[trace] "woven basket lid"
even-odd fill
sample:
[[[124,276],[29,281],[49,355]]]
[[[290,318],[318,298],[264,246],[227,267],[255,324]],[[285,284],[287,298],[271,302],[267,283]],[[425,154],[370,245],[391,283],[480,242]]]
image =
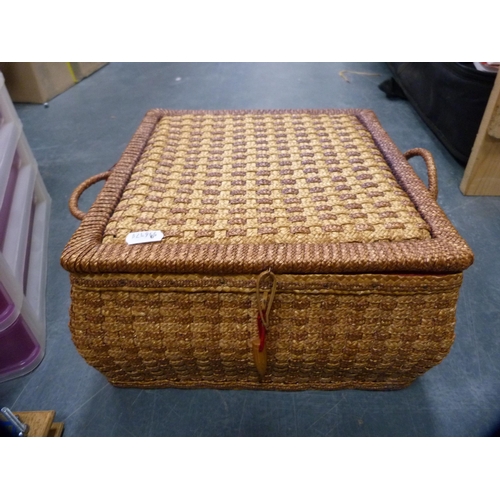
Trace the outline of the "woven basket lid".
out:
[[[472,263],[472,253],[448,220],[406,160],[389,138],[371,110],[344,110],[240,111],[184,111],[152,110],[146,116],[98,197],[64,251],[61,264],[70,272],[192,273],[225,274],[258,272],[270,268],[277,273],[461,272]],[[146,231],[162,231],[162,241],[135,245],[126,244],[127,234]]]

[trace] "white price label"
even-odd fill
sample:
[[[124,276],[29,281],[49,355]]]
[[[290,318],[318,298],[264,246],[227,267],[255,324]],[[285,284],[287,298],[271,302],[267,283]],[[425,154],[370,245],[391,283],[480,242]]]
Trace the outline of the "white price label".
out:
[[[133,232],[128,234],[126,238],[126,242],[130,245],[146,243],[161,241],[165,235],[160,231],[142,231],[138,232]]]

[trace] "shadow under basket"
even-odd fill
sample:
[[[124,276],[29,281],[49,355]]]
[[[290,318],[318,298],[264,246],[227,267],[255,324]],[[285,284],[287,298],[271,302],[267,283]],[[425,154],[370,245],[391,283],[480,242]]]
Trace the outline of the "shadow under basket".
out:
[[[83,221],[65,248],[60,262],[71,275],[70,327],[76,347],[85,360],[117,386],[155,388],[163,387],[291,390],[370,389],[403,388],[445,358],[454,340],[455,312],[463,271],[472,264],[472,253],[437,204],[437,177],[431,153],[417,148],[402,155],[385,132],[372,111],[351,109],[345,110],[205,111],[150,110],[115,167],[82,183],[71,196],[70,210]],[[85,189],[103,178],[107,181],[87,215],[78,210],[77,200]],[[427,166],[430,186],[424,186],[407,161],[414,156],[423,156]]]

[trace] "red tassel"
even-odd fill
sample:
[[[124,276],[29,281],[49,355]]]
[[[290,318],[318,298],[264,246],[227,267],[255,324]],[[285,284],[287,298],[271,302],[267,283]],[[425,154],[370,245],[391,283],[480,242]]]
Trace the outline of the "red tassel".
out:
[[[260,342],[258,351],[261,352],[264,350],[266,333],[266,328],[263,322],[262,321],[260,314],[258,314],[257,320],[259,336]]]

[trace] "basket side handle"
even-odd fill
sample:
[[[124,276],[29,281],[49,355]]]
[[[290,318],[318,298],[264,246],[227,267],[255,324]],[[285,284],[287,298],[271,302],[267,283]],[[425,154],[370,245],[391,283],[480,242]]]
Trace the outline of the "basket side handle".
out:
[[[427,168],[428,180],[428,190],[432,197],[437,201],[438,191],[438,187],[437,172],[435,164],[432,155],[428,150],[421,148],[415,148],[409,150],[404,153],[404,157],[408,160],[416,156],[421,156],[424,160]]]
[[[112,171],[106,171],[93,176],[89,178],[76,187],[71,196],[69,200],[69,209],[72,215],[77,219],[81,220],[85,217],[85,212],[81,211],[78,207],[78,201],[83,192],[92,185],[100,181],[108,178]]]

